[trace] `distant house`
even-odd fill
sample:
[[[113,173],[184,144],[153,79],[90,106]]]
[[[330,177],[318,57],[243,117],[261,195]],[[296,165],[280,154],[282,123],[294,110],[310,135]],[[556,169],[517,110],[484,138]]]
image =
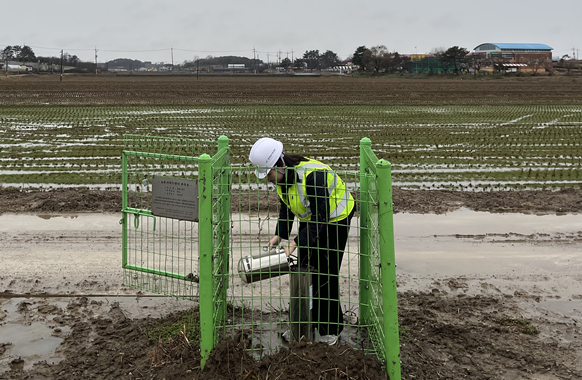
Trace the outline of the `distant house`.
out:
[[[21,73],[25,73],[29,72],[29,67],[26,66],[18,62],[14,62],[6,61],[1,64],[0,69],[2,72]]]
[[[484,67],[480,70],[491,71],[515,72],[522,71],[545,71],[545,67],[552,62],[552,48],[546,44],[528,43],[484,43],[475,47],[471,56],[477,59],[482,59],[484,63]]]

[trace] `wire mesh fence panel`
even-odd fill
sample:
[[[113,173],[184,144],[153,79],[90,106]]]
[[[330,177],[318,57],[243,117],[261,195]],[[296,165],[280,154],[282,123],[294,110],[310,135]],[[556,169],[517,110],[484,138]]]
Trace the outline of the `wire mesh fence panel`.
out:
[[[380,201],[377,183],[377,174],[375,164],[378,160],[371,150],[363,150],[361,160],[362,169],[361,174],[360,198],[361,220],[360,225],[363,230],[360,242],[360,258],[363,263],[360,267],[363,286],[360,290],[365,293],[361,295],[360,300],[362,310],[359,314],[363,324],[367,326],[369,340],[374,347],[378,347],[378,358],[385,359],[383,335],[384,306],[383,301],[383,286],[381,273],[380,234],[378,207]]]
[[[369,195],[376,196],[371,200],[377,204],[377,191],[372,185],[370,193],[362,197],[360,184],[363,178],[368,180],[374,176],[351,171],[335,171],[344,182],[353,199],[353,207],[349,229],[345,221],[316,223],[318,238],[327,241],[317,243],[319,248],[315,250],[300,248],[290,255],[289,260],[282,249],[270,246],[270,240],[280,232],[281,210],[282,205],[275,186],[255,178],[254,169],[239,167],[234,169],[236,182],[232,183],[232,226],[230,242],[230,266],[228,300],[229,306],[221,331],[221,336],[243,340],[250,351],[257,357],[275,352],[292,340],[304,339],[322,341],[333,335],[339,335],[340,342],[377,356],[381,360],[385,359],[382,340],[377,337],[382,331],[377,325],[382,320],[381,283],[378,277],[379,252],[378,239],[377,207],[369,215],[369,221],[362,223],[360,211],[362,202],[368,202]],[[369,303],[363,306],[370,307],[372,316],[365,321],[360,320],[360,258],[365,254],[375,269],[374,274],[369,280],[368,290],[371,294]],[[295,222],[290,232],[289,240],[283,240],[280,246],[287,246],[303,228],[309,228],[307,221]],[[370,253],[360,253],[361,228],[367,229],[372,249]],[[304,253],[318,257],[301,258]]]
[[[157,293],[189,298],[198,296],[199,267],[198,260],[198,218],[196,205],[180,200],[188,195],[195,196],[197,191],[198,169],[198,156],[205,151],[216,152],[217,142],[135,135],[126,135],[123,154],[123,253],[124,283],[129,286]]]

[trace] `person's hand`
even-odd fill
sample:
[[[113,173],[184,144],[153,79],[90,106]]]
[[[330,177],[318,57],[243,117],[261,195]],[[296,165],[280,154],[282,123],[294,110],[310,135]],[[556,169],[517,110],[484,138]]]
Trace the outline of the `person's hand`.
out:
[[[278,246],[282,239],[278,236],[276,234],[269,242],[269,249],[271,249],[277,246]]]
[[[296,250],[297,246],[294,240],[291,240],[289,245],[284,247],[285,252],[287,257],[291,257],[289,256]]]

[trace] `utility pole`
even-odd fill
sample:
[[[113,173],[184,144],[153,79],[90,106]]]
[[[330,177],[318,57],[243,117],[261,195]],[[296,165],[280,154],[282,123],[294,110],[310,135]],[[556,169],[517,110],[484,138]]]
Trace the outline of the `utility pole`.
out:
[[[291,60],[294,67],[294,60],[293,56],[294,52],[295,51],[291,50],[291,55],[292,57]]]
[[[200,57],[196,56],[196,64],[197,80],[199,80],[199,58]]]
[[[253,55],[254,71],[255,75],[257,75],[257,68],[256,55],[256,51],[254,46],[253,49]]]
[[[61,57],[60,72],[61,70],[60,77],[60,81],[62,81],[63,77],[63,53],[64,53],[62,49],[61,52]]]
[[[97,64],[97,60],[98,56],[97,53],[98,51],[95,46],[95,74],[96,76],[98,71]]]
[[[172,73],[174,70],[174,64],[173,51],[173,47],[171,47],[171,64],[172,64],[171,69]]]

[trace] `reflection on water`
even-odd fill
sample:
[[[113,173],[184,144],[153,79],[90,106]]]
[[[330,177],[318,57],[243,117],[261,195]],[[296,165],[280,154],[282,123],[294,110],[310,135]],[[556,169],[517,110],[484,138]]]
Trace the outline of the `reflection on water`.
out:
[[[68,218],[73,219],[78,218],[78,215],[66,215],[48,214],[40,214],[36,216],[40,217],[39,218],[47,220],[54,218]]]

